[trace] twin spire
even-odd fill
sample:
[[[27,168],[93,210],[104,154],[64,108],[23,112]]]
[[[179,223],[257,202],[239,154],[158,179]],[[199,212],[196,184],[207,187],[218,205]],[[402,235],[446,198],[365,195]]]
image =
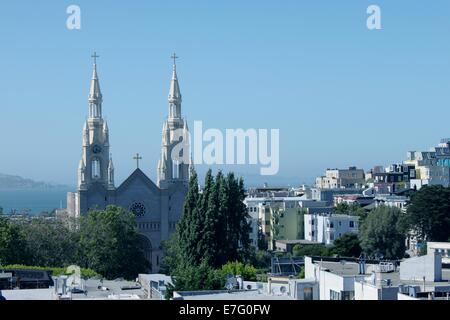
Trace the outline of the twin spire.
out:
[[[110,189],[114,189],[114,166],[110,155],[108,159],[110,145],[109,144],[109,130],[106,122],[102,117],[102,96],[97,69],[96,61],[99,56],[94,52],[92,56],[93,60],[93,68],[89,91],[89,117],[85,125],[83,132],[83,146],[84,154],[79,169],[79,183],[80,188],[86,188],[91,180],[91,176],[98,181],[100,177],[104,185]],[[176,59],[178,58],[175,53],[171,57],[173,60],[173,69],[168,98],[169,108],[168,120],[164,122],[161,154],[161,158],[158,164],[158,186],[162,182],[173,180],[187,181],[189,170],[189,163],[176,161],[172,161],[171,156],[171,152],[174,146],[179,141],[172,141],[172,132],[178,129],[183,129],[183,141],[188,141],[188,130],[186,121],[181,118],[181,109],[182,97],[176,71]],[[95,160],[100,169],[98,175],[92,175]]]

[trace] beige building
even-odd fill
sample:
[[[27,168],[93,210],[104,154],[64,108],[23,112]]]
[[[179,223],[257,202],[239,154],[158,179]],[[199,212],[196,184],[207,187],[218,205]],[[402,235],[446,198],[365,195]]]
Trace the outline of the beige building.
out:
[[[364,186],[365,180],[365,175],[363,169],[358,169],[355,167],[350,167],[347,169],[327,169],[325,175],[316,178],[316,188],[323,189],[351,188],[360,187]]]

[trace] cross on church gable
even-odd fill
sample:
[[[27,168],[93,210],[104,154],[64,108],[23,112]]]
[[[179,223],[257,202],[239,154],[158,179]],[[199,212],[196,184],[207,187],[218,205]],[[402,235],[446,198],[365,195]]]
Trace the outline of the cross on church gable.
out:
[[[138,152],[137,154],[132,158],[136,160],[137,169],[139,169],[139,160],[143,159],[142,158],[139,154]]]

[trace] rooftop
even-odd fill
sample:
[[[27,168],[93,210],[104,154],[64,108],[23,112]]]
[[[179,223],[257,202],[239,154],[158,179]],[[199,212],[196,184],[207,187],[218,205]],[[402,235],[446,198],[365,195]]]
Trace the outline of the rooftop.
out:
[[[291,296],[284,294],[269,294],[261,290],[234,290],[230,291],[224,290],[213,290],[209,291],[183,292],[177,292],[173,294],[177,296],[174,300],[294,300]]]

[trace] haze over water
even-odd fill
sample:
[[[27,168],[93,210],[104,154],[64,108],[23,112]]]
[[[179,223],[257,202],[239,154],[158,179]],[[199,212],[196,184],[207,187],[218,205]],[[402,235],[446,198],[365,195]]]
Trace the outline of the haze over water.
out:
[[[54,189],[40,189],[18,190],[0,190],[0,207],[2,207],[4,213],[11,213],[12,210],[16,210],[20,213],[29,209],[31,214],[38,214],[45,211],[51,212],[55,209],[62,207],[66,208],[66,195],[69,189],[65,188],[56,188]]]

